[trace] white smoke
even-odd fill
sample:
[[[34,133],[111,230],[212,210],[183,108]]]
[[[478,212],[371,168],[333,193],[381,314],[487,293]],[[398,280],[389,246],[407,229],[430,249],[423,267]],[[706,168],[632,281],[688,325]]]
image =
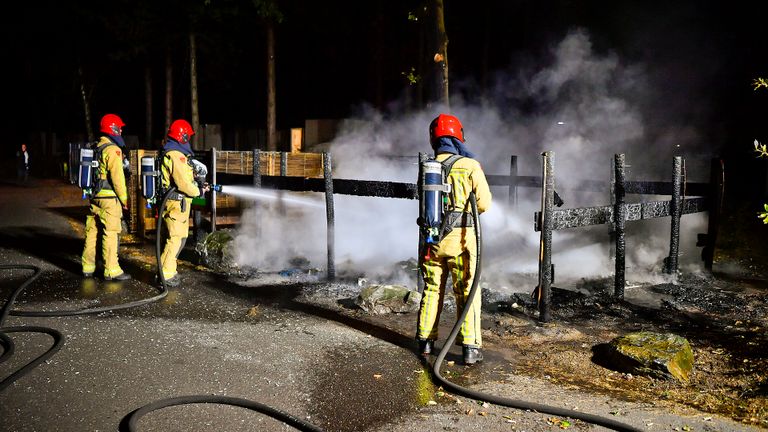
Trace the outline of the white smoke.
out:
[[[552,49],[547,65],[537,69],[527,68],[497,73],[492,100],[469,104],[453,98],[451,112],[463,122],[468,148],[475,153],[487,174],[509,174],[510,156],[518,155],[518,175],[541,176],[541,152],[555,151],[556,188],[566,202],[565,207],[608,205],[609,191],[594,193],[573,191],[567,188],[581,180],[609,180],[614,154],[625,153],[628,165],[628,180],[671,181],[672,158],[679,146],[699,138],[690,127],[668,127],[659,131],[646,122],[649,83],[639,65],[624,65],[616,55],[595,55],[587,32],[581,30],[570,33]],[[435,107],[424,111],[388,115],[369,109],[344,124],[330,146],[335,178],[409,182],[417,182],[417,154],[431,152],[428,140],[428,124],[442,109]],[[337,268],[370,276],[391,274],[399,261],[416,258],[418,202],[410,200],[357,197],[335,194]],[[529,292],[535,285],[540,234],[534,231],[534,213],[540,206],[539,189],[518,189],[519,208],[509,209],[506,187],[492,187],[493,205],[481,218],[484,239],[483,273],[487,288]],[[241,262],[257,267],[286,265],[294,252],[307,257],[318,267],[325,267],[325,214],[317,211],[303,213],[294,219],[265,213],[263,208],[259,213],[245,213],[237,242]],[[557,281],[612,275],[614,270],[607,225],[587,228],[557,231],[553,234]],[[627,223],[627,277],[647,278],[660,273],[662,258],[669,253],[669,219]],[[694,229],[702,230],[701,216],[684,216],[683,229],[695,218]],[[680,245],[696,243],[685,232]],[[630,195],[629,200],[648,199]],[[685,253],[686,259],[697,253]]]

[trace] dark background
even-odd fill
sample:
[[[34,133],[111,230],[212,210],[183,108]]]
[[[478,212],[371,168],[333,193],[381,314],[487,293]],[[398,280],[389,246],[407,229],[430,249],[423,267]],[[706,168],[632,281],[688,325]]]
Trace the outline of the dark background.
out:
[[[21,1],[3,15],[5,97],[3,154],[11,156],[19,144],[38,132],[56,133],[61,141],[86,133],[77,70],[81,66],[90,97],[94,124],[106,112],[119,113],[128,125],[125,133],[145,137],[144,69],[149,65],[154,82],[154,137],[163,138],[165,49],[169,47],[174,63],[174,117],[190,118],[187,44],[186,33],[192,27],[198,35],[199,106],[201,124],[222,124],[223,134],[238,128],[264,129],[266,120],[266,72],[264,27],[249,1],[214,0],[205,13],[200,13],[202,1],[119,1],[105,2]],[[753,139],[767,140],[768,90],[753,90],[752,79],[768,75],[768,47],[764,20],[759,11],[736,2],[660,1],[494,1],[476,2],[445,0],[451,91],[471,103],[495,96],[488,85],[499,71],[514,72],[517,66],[542,56],[570,30],[584,27],[590,34],[596,52],[613,52],[624,62],[643,62],[659,88],[655,89],[678,119],[689,119],[723,156],[761,173],[755,187],[764,188],[763,168],[751,148]],[[277,2],[285,19],[277,26],[277,129],[301,127],[306,118],[341,118],[355,114],[364,106],[372,106],[385,113],[404,97],[408,85],[402,73],[419,64],[419,42],[425,23],[408,20],[408,12],[419,12],[422,1],[303,1]]]

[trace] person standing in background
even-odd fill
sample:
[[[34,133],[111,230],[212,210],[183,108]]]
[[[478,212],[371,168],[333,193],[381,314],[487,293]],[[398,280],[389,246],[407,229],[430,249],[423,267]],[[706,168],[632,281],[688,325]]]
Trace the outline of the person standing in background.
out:
[[[27,151],[27,147],[25,143],[22,143],[20,150],[16,152],[17,166],[17,178],[19,181],[26,182],[28,179],[29,165],[29,152]]]

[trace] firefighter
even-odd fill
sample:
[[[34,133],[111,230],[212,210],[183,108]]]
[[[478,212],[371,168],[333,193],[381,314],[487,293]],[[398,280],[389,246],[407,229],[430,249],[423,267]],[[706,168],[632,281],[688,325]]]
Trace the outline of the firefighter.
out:
[[[118,254],[119,236],[122,230],[123,211],[128,209],[128,195],[124,170],[126,165],[125,143],[122,134],[122,129],[125,124],[120,117],[114,114],[105,114],[100,121],[101,136],[94,153],[99,165],[90,196],[90,214],[86,217],[85,230],[85,243],[81,260],[83,277],[93,277],[96,266],[96,252],[98,232],[102,231],[102,256],[104,263],[103,279],[121,281],[131,279],[130,275],[123,271],[118,262]]]
[[[189,221],[192,199],[202,194],[208,189],[207,185],[201,189],[195,181],[191,159],[194,154],[190,145],[190,139],[195,132],[186,120],[178,119],[170,125],[167,136],[167,140],[163,148],[163,157],[161,167],[162,184],[165,190],[175,186],[176,190],[168,199],[162,217],[166,224],[168,236],[161,258],[161,269],[166,285],[171,286],[179,286],[180,278],[177,273],[177,257],[187,241],[189,226]]]
[[[437,244],[425,244],[419,257],[424,283],[424,290],[417,321],[417,338],[421,357],[425,357],[434,351],[434,342],[438,336],[438,323],[443,304],[447,279],[450,273],[457,306],[457,316],[460,316],[465,307],[470,308],[462,325],[456,343],[463,345],[463,359],[466,364],[473,364],[483,360],[481,332],[481,295],[476,295],[471,305],[465,304],[471,288],[476,269],[478,251],[469,201],[469,192],[475,192],[478,213],[486,211],[491,203],[492,196],[482,168],[465,146],[463,128],[458,118],[447,114],[440,114],[431,123],[429,129],[430,143],[434,151],[436,160],[442,162],[454,155],[464,156],[455,161],[447,174],[446,179],[450,186],[449,196],[448,220],[455,220],[450,231]]]

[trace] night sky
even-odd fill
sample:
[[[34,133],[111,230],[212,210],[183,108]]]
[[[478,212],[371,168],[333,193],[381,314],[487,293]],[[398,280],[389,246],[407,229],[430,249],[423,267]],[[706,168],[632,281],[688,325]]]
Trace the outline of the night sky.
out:
[[[81,65],[91,96],[94,123],[105,112],[119,113],[128,124],[126,133],[145,136],[144,69],[149,64],[153,75],[155,136],[162,137],[164,85],[163,67],[165,46],[170,46],[176,70],[174,79],[175,117],[190,117],[186,32],[191,24],[198,34],[200,110],[201,123],[221,123],[224,130],[266,127],[265,33],[246,1],[212,0],[215,5],[240,5],[240,12],[220,17],[189,18],[193,1],[117,1],[107,2],[26,1],[15,4],[17,11],[4,13],[3,33],[6,83],[3,146],[9,151],[36,131],[56,132],[63,139],[85,132],[77,69]],[[739,2],[661,1],[493,1],[477,2],[445,0],[452,97],[473,104],[485,99],[512,105],[516,111],[537,111],[536,102],[498,93],[498,82],[545,61],[550,48],[576,27],[589,32],[595,52],[614,55],[624,64],[641,64],[653,87],[649,94],[676,121],[688,122],[712,140],[722,153],[749,153],[748,145],[757,138],[768,142],[768,90],[753,91],[752,79],[768,75],[768,39],[762,12]],[[355,115],[364,107],[374,107],[386,115],[397,115],[408,84],[402,73],[419,63],[419,22],[408,21],[408,13],[419,11],[419,1],[278,1],[285,18],[277,27],[277,83],[278,129],[302,126],[306,118],[338,118]]]

